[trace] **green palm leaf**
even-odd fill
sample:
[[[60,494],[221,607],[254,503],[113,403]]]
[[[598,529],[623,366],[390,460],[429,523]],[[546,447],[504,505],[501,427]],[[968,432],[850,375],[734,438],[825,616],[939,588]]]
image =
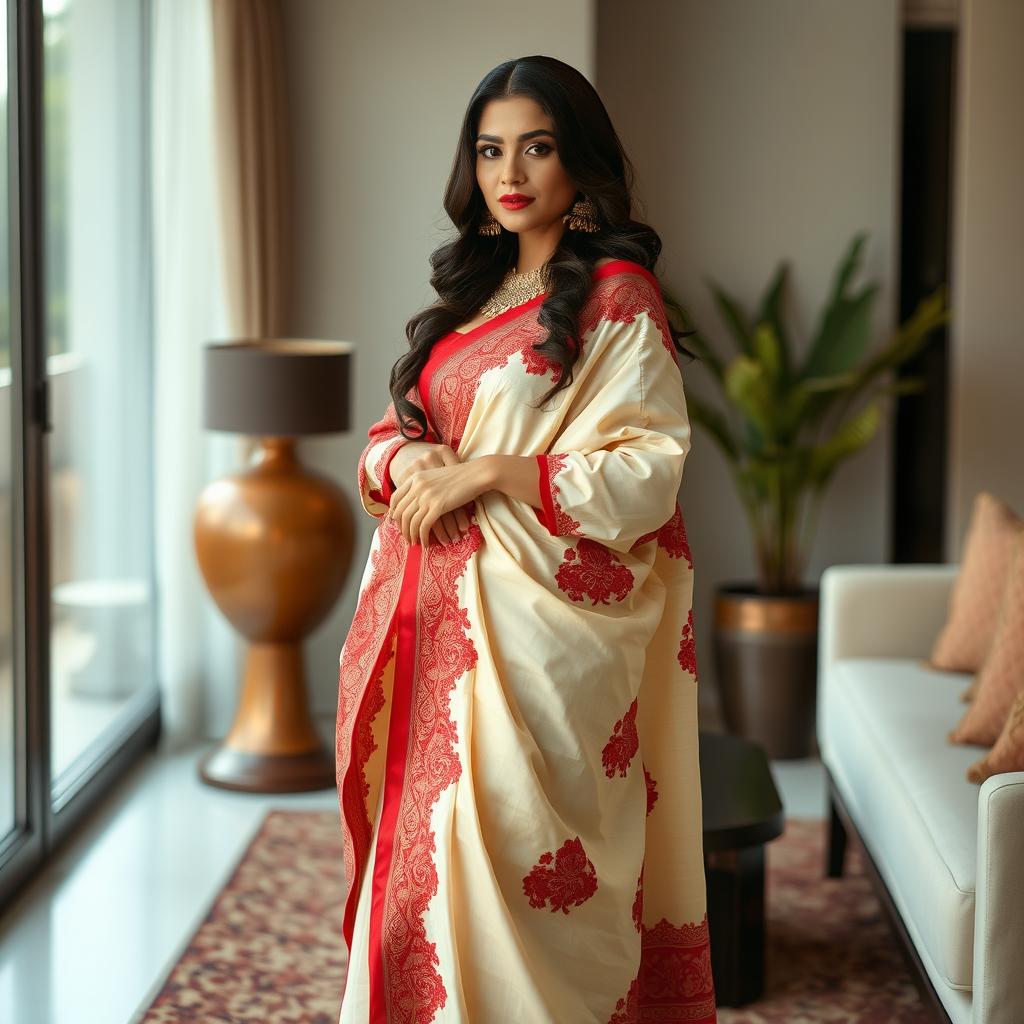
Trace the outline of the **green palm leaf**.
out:
[[[763,591],[778,592],[799,585],[808,539],[826,485],[843,462],[865,448],[879,431],[884,400],[923,391],[924,381],[916,377],[899,377],[899,369],[923,348],[950,316],[945,286],[921,301],[913,315],[870,353],[873,338],[872,311],[880,288],[876,282],[852,289],[867,235],[856,234],[840,260],[815,332],[799,370],[783,315],[788,264],[778,264],[752,318],[724,288],[706,278],[737,354],[725,360],[699,331],[685,341],[709,369],[721,392],[725,411],[687,394],[687,407],[692,421],[707,431],[729,464],[751,526]],[[688,327],[692,327],[680,302],[666,293],[666,306],[680,313]],[[857,413],[847,413],[863,395],[865,402]]]
[[[740,309],[738,303],[713,281],[705,277],[705,282],[712,292],[717,306],[723,318],[731,329],[736,346],[740,353],[749,355],[753,353],[752,331],[745,316]]]
[[[685,400],[688,414],[690,419],[707,430],[730,462],[735,463],[740,458],[740,446],[734,437],[725,416],[720,412],[691,393],[687,393]]]
[[[823,444],[812,449],[810,453],[809,470],[809,479],[812,485],[819,490],[826,484],[840,461],[852,455],[863,448],[875,435],[881,420],[881,410],[878,402],[872,401],[853,417],[849,419]]]
[[[779,352],[780,376],[786,382],[791,375],[792,360],[790,342],[782,318],[781,306],[788,273],[788,263],[780,262],[762,300],[758,321],[770,324],[778,343]]]

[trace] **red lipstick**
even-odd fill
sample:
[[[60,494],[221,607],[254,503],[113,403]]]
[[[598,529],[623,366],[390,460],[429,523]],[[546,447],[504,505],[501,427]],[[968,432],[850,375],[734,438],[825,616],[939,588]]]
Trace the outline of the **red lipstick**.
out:
[[[532,202],[534,197],[527,196],[523,194],[515,193],[510,193],[500,197],[499,202],[506,208],[510,210],[516,210],[524,208]]]

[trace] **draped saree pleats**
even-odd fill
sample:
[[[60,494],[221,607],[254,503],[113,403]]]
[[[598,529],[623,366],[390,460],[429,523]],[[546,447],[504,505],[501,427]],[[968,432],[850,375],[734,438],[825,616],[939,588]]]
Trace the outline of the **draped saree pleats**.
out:
[[[547,336],[537,318],[543,295],[437,344],[410,397],[428,413],[429,440],[450,445],[462,461],[497,452],[534,458],[541,500],[538,507],[491,489],[465,506],[472,528],[454,543],[408,544],[386,514],[394,485],[387,468],[404,439],[392,403],[370,431],[356,470],[363,509],[378,520],[339,667],[337,774],[348,894],[341,924],[350,958],[339,1024],[467,1024],[564,1022],[706,1024],[716,1020],[707,926],[697,734],[697,666],[692,617],[693,564],[678,496],[690,435],[681,374],[656,280],[639,264],[619,259],[595,269],[577,340],[582,349],[569,386],[538,408],[562,367],[532,347]]]

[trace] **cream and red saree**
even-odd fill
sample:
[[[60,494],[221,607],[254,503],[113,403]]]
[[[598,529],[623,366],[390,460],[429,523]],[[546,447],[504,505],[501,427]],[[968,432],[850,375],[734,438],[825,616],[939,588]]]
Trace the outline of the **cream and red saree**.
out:
[[[618,259],[598,268],[579,322],[582,348],[571,385],[539,409],[533,407],[560,369],[530,348],[547,334],[536,320],[543,295],[436,345],[417,389],[431,429],[427,439],[449,444],[463,461],[492,453],[535,456],[543,501],[540,509],[491,489],[468,506],[472,527],[455,543],[407,544],[388,512],[390,458],[403,442],[392,403],[371,430],[356,471],[364,509],[379,520],[360,585],[355,617],[341,652],[337,736],[337,774],[349,892],[342,924],[350,962],[339,1024],[563,1024],[716,1021],[707,927],[697,727],[697,670],[692,615],[693,566],[677,494],[691,437],[680,370],[656,279],[638,264]]]

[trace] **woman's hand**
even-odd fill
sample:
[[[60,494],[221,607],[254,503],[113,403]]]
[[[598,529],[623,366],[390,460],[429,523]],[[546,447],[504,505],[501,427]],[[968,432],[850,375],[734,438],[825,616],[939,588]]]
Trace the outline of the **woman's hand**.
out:
[[[401,480],[393,476],[397,486],[392,494],[388,515],[400,528],[408,543],[418,542],[426,547],[432,532],[442,543],[456,540],[470,528],[468,513],[462,508],[491,487],[483,458],[462,463],[448,445],[426,445],[423,452],[411,461],[404,473],[399,469]]]
[[[389,516],[399,525],[407,541],[412,542],[412,534],[404,528],[402,519],[396,515],[398,502],[411,492],[405,486],[417,474],[425,470],[462,465],[454,451],[446,445],[415,441],[406,444],[396,453],[391,462],[391,476],[396,485],[391,497]],[[426,526],[424,537],[428,539],[431,530],[440,542],[451,542],[457,540],[469,530],[470,524],[468,513],[460,507],[453,510],[446,510]],[[402,509],[410,514],[415,510],[410,499]],[[426,543],[426,539],[421,539],[420,543]]]
[[[421,441],[408,441],[400,447],[393,457],[390,464],[390,474],[394,489],[400,485],[412,471],[421,468],[427,468],[446,464],[442,461],[444,457],[439,451],[435,456],[435,450],[448,447],[434,443]],[[430,458],[424,460],[423,456],[430,454]]]

